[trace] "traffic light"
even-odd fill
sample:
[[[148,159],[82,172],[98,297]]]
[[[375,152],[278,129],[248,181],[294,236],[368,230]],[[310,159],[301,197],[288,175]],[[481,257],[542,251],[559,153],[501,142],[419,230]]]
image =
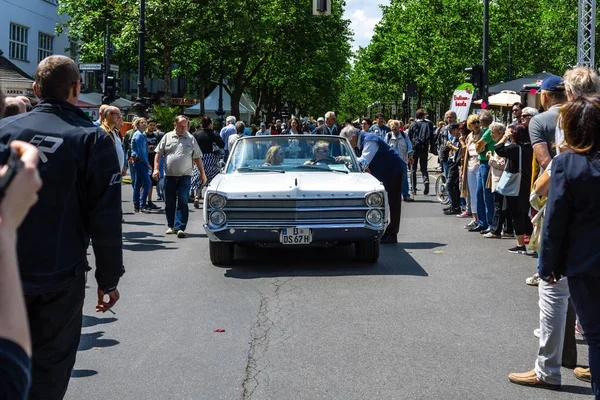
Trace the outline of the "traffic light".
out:
[[[104,94],[102,98],[102,104],[109,104],[116,100],[116,99],[120,98],[120,79],[113,76],[105,76],[104,80],[105,82],[104,90]]]
[[[470,75],[466,78],[465,77],[465,82],[471,83],[475,88],[477,94],[481,86],[482,80],[482,74],[483,70],[482,66],[478,64],[475,64],[471,67],[467,68],[463,71]]]

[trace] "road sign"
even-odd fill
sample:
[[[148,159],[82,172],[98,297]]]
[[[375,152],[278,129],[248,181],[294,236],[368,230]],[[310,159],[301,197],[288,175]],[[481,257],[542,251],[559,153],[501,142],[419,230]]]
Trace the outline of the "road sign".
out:
[[[91,71],[98,70],[103,70],[103,65],[100,63],[95,63],[91,64],[79,64],[79,69],[82,70],[93,70]]]
[[[100,71],[104,70],[104,64],[100,63],[91,63],[87,64],[79,64],[79,69],[83,71]],[[110,66],[110,70],[117,73],[119,72],[119,66],[117,65],[111,64]]]

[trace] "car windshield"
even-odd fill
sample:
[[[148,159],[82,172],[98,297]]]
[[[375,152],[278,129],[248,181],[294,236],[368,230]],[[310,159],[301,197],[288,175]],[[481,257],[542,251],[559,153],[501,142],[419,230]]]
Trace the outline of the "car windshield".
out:
[[[339,172],[343,173],[360,172],[353,152],[347,140],[338,136],[296,135],[282,135],[280,136],[256,137],[247,137],[240,139],[233,149],[227,167],[226,173],[238,172],[242,173],[263,172],[282,173],[293,171]]]

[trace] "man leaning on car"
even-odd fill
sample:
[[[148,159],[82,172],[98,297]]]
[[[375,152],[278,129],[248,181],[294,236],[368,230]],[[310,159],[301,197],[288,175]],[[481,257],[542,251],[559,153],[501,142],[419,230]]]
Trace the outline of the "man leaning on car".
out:
[[[399,231],[401,212],[402,174],[405,171],[406,165],[397,152],[393,149],[380,137],[368,131],[372,125],[372,121],[368,118],[361,119],[363,130],[359,132],[352,130],[343,130],[340,135],[348,139],[352,147],[357,151],[358,159],[364,169],[368,168],[371,174],[380,181],[382,182],[387,192],[390,210],[390,222],[383,237],[381,239],[381,244],[397,243],[397,235]]]

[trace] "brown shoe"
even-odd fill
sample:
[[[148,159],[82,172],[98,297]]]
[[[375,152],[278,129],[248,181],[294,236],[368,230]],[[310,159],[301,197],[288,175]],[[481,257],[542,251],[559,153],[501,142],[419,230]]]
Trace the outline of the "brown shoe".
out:
[[[511,373],[508,377],[510,382],[521,385],[528,386],[536,387],[554,390],[559,389],[561,385],[554,384],[550,384],[543,381],[538,378],[536,373],[533,369],[529,371],[524,373]]]
[[[591,376],[590,369],[588,368],[578,367],[574,369],[574,374],[576,378],[582,381],[590,383],[591,381]]]

